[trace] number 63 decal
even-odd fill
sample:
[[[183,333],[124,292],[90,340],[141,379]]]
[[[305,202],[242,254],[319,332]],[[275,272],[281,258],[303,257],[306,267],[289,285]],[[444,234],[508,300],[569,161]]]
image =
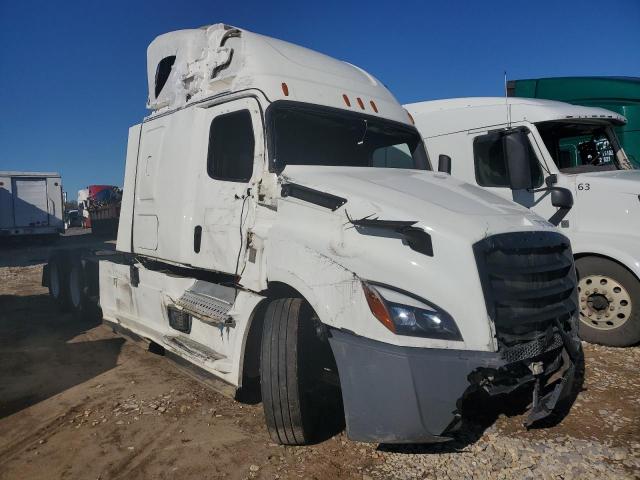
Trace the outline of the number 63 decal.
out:
[[[586,191],[590,190],[590,184],[588,183],[580,183],[577,185],[577,189],[581,191]]]

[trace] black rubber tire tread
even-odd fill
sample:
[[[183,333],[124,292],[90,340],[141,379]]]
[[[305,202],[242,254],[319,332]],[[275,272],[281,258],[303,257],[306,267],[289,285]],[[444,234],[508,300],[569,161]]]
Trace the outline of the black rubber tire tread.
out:
[[[69,258],[65,251],[59,251],[52,254],[49,260],[49,265],[48,272],[49,276],[48,283],[48,287],[49,293],[59,310],[63,312],[69,311],[70,307],[70,303],[68,286],[69,270]],[[51,276],[54,270],[51,266],[55,264],[59,276],[58,283],[60,291],[58,297],[55,297],[52,292],[51,285]]]
[[[610,346],[621,347],[630,346],[640,342],[640,281],[629,271],[624,267],[613,261],[598,256],[587,256],[576,259],[576,267],[578,278],[592,274],[609,276],[623,285],[630,295],[633,309],[629,318],[624,324],[613,330],[600,330],[593,328],[580,320],[579,324],[579,337],[588,342]]]
[[[89,296],[88,291],[88,287],[85,269],[80,256],[80,252],[76,252],[79,254],[69,259],[69,271],[67,276],[68,282],[68,287],[67,287],[69,302],[69,306],[75,318],[84,321],[95,320],[99,315],[99,309],[95,303]],[[79,270],[79,274],[78,278],[80,283],[80,304],[74,306],[71,295],[71,288],[72,272],[75,268]]]
[[[287,445],[303,445],[309,442],[308,412],[305,412],[305,400],[302,392],[300,358],[300,346],[303,340],[300,335],[300,327],[304,319],[304,300],[296,298],[274,299],[267,308],[264,321],[261,354],[261,388],[263,405],[267,427],[271,438],[276,442]]]

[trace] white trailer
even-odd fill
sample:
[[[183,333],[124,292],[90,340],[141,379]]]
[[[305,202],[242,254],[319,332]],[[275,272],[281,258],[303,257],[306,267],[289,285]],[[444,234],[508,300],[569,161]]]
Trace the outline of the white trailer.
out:
[[[355,66],[295,45],[222,24],[160,35],[148,48],[149,116],[130,129],[116,254],[56,252],[45,269],[44,280],[57,303],[81,316],[99,306],[105,321],[151,342],[155,350],[173,354],[231,385],[236,392],[259,391],[270,436],[284,445],[311,442],[332,405],[343,405],[348,435],[357,440],[383,442],[425,442],[447,440],[459,425],[467,401],[479,394],[494,396],[529,387],[534,401],[526,423],[545,418],[570,391],[581,354],[577,333],[576,281],[570,244],[552,225],[526,209],[446,175],[431,172],[422,141],[404,109],[375,77]]]
[[[64,224],[63,215],[64,211],[63,194],[61,177],[58,173],[34,172],[0,171],[0,237],[37,236],[44,236],[55,237],[64,232]]]
[[[615,346],[627,346],[640,342],[640,170],[633,169],[612,128],[626,123],[625,118],[609,110],[538,99],[489,97],[440,100],[406,105],[423,137],[427,150],[432,157],[443,155],[450,156],[448,169],[453,176],[520,204],[548,219],[570,238],[579,276],[580,308],[580,336],[587,341]]]

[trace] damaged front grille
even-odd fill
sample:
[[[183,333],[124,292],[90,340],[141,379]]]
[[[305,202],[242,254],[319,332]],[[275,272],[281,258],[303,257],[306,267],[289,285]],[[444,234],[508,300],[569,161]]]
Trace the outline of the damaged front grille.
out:
[[[570,244],[567,238],[556,232],[517,232],[494,235],[476,243],[473,248],[477,263],[488,313],[494,322],[501,350],[518,346],[508,354],[514,358],[531,358],[523,355],[529,353],[538,354],[548,350],[550,341],[556,343],[555,337],[560,334],[556,331],[552,340],[548,332],[553,331],[557,321],[566,330],[570,329],[567,323],[577,312],[576,276]]]
[[[508,363],[513,363],[539,356],[539,355],[562,347],[563,343],[562,336],[558,333],[554,333],[552,337],[549,339],[545,336],[529,341],[529,342],[517,344],[511,347],[508,347],[501,350],[502,358]]]

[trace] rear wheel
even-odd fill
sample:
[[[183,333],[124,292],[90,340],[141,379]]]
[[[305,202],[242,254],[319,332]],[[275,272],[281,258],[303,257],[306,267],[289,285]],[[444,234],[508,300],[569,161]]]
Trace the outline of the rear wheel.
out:
[[[335,371],[335,363],[327,340],[321,336],[322,326],[310,305],[304,300],[297,298],[274,299],[267,308],[263,328],[261,351],[260,371],[262,399],[267,427],[271,437],[276,442],[288,445],[302,445],[314,440],[320,432],[318,419],[324,414],[336,416],[335,407],[332,412],[329,398],[335,399],[340,390],[325,381],[326,372]]]
[[[575,261],[579,280],[580,324],[579,331],[580,337],[588,342],[620,347],[632,345],[640,341],[640,283],[637,278],[621,265],[601,257],[583,257]]]
[[[74,315],[77,319],[86,320],[94,318],[97,312],[97,307],[91,299],[88,292],[89,288],[82,261],[78,258],[72,258],[68,278],[69,303]]]
[[[68,263],[66,257],[61,254],[53,255],[47,267],[48,271],[48,278],[47,280],[49,293],[61,311],[67,311],[70,305],[69,301],[68,282]]]

